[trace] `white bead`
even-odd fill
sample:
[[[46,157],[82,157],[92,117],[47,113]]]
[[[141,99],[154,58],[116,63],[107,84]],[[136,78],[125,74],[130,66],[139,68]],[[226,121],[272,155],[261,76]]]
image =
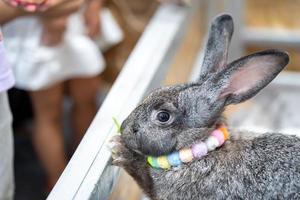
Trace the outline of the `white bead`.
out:
[[[207,144],[208,151],[211,151],[215,149],[219,146],[219,142],[217,138],[213,136],[209,136],[205,142],[206,146]]]

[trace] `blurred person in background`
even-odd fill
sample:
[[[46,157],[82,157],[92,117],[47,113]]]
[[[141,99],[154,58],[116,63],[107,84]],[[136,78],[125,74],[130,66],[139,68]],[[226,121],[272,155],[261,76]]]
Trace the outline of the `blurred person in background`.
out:
[[[63,15],[57,18],[47,17],[39,17],[31,16],[17,19],[5,25],[3,31],[6,38],[5,44],[8,51],[8,59],[13,68],[16,81],[16,87],[24,90],[29,91],[33,106],[34,112],[34,132],[32,136],[35,149],[40,160],[47,174],[48,188],[50,190],[56,182],[65,167],[67,163],[67,154],[65,151],[62,129],[62,111],[64,91],[67,90],[73,101],[73,130],[74,134],[73,149],[76,148],[96,113],[97,105],[96,98],[100,84],[98,76],[104,69],[105,64],[98,47],[93,40],[99,36],[100,32],[100,20],[99,15],[102,5],[102,0],[90,0],[85,3],[81,9],[76,14],[68,15]]]
[[[0,112],[0,179],[0,199],[13,199],[14,188],[13,177],[13,148],[12,133],[11,124],[12,118],[10,112],[6,91],[13,86],[14,82],[14,78],[8,62],[5,53],[2,34],[0,29]],[[26,9],[21,7],[19,8],[10,7],[9,5],[0,0],[0,24],[2,25],[7,22],[17,17],[27,15],[38,15],[46,17],[56,17],[68,14],[77,10],[83,2],[83,0],[75,0],[71,1],[67,0],[56,0],[43,9],[43,13],[38,10],[34,10],[31,12],[26,11]],[[31,3],[35,4],[35,0],[31,0]],[[40,1],[37,0],[36,4]]]

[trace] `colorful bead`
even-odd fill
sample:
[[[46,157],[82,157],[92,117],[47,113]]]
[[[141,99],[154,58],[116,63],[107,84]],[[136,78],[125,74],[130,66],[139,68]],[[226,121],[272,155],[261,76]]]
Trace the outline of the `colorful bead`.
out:
[[[228,131],[225,126],[222,126],[218,129],[221,130],[224,136],[224,137],[226,141],[229,137],[229,135]]]
[[[217,138],[213,136],[209,136],[205,142],[206,146],[207,144],[208,151],[212,151],[213,150],[219,146],[219,142]]]
[[[168,160],[170,165],[173,166],[177,166],[181,165],[182,162],[181,161],[179,156],[179,152],[174,152],[169,155],[167,157]]]
[[[168,164],[168,160],[166,156],[161,156],[157,158],[157,162],[159,166],[163,169],[169,169],[171,167],[169,163]]]
[[[149,165],[154,166],[153,162],[153,158],[150,156],[148,156],[147,159],[148,164],[151,164]]]
[[[216,129],[218,130],[214,130],[211,134],[213,136],[217,138],[219,142],[219,145],[222,145],[223,144],[225,140],[223,132],[220,131],[222,130]]]
[[[156,168],[160,168],[160,167],[157,162],[157,158],[150,156],[148,156],[147,161],[152,167]]]
[[[187,163],[192,161],[193,159],[193,154],[191,149],[189,148],[184,148],[186,149],[182,149],[179,151],[179,155],[180,159],[183,163]]]
[[[208,149],[205,143],[201,142],[199,143],[198,143],[192,146],[192,152],[194,157],[199,159],[200,158],[207,154],[208,150]]]

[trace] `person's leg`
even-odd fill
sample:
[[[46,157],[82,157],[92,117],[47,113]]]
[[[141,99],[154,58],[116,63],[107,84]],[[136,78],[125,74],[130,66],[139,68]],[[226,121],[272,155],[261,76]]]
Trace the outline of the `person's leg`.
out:
[[[97,76],[92,78],[81,78],[73,79],[69,82],[69,86],[70,94],[73,99],[74,104],[73,107],[73,125],[75,136],[74,143],[75,147],[79,144],[82,138],[93,119],[96,113],[97,109],[96,97],[99,89],[100,82]]]
[[[0,92],[0,199],[9,200],[13,199],[14,189],[13,164],[13,147],[12,128],[11,124],[12,122],[12,118],[9,107],[8,99],[6,93],[2,92],[1,94]]]
[[[62,130],[61,118],[62,114],[63,92],[63,86],[64,85],[60,84],[45,90],[36,91],[30,93],[34,110],[35,129],[33,135],[33,143],[41,162],[45,169],[47,174],[50,187],[54,185],[65,167],[67,162],[66,159]]]

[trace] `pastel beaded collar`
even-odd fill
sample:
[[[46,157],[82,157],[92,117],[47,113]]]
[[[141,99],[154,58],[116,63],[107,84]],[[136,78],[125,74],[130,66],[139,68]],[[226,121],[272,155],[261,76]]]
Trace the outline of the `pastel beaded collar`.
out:
[[[190,148],[184,148],[180,150],[167,155],[157,157],[147,156],[147,160],[148,164],[154,168],[169,169],[169,168],[181,165],[183,163],[188,163],[194,160],[199,159],[206,155],[209,152],[214,150],[219,147],[223,145],[225,141],[229,138],[229,134],[228,131],[224,125],[221,125],[220,127],[213,131],[210,135],[204,142],[200,142],[195,144]]]

